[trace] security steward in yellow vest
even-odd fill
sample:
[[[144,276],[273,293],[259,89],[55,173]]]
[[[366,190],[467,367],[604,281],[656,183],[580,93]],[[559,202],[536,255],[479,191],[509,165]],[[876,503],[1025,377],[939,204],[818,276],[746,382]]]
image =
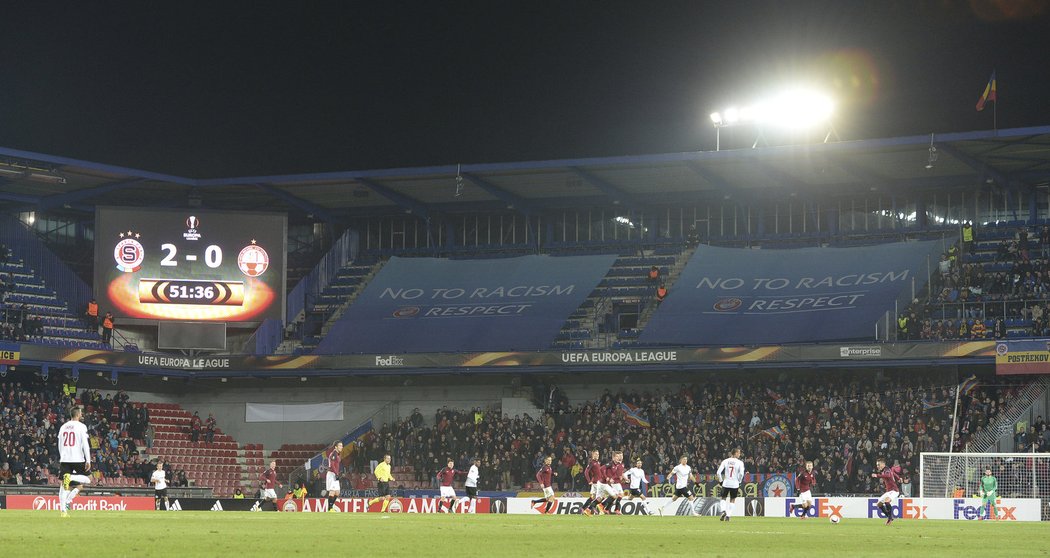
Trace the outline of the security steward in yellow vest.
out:
[[[63,394],[68,398],[75,401],[76,395],[76,385],[72,381],[68,381],[63,383]]]
[[[963,254],[970,254],[973,252],[974,232],[973,227],[971,222],[967,221],[962,227],[961,232],[963,247]]]

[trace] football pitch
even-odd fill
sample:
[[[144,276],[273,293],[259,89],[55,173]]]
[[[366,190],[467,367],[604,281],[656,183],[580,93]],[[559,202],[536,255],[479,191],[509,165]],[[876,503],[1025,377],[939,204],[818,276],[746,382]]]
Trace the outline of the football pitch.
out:
[[[271,556],[301,555],[506,557],[527,556],[746,556],[763,554],[767,556],[963,556],[988,553],[1009,556],[1050,556],[1050,527],[1041,523],[1003,523],[960,521],[898,521],[889,526],[878,520],[848,519],[836,525],[822,519],[737,518],[727,525],[712,517],[615,517],[487,515],[448,515],[209,512],[77,512],[64,519],[55,512],[0,510],[0,547],[4,556],[108,556]]]

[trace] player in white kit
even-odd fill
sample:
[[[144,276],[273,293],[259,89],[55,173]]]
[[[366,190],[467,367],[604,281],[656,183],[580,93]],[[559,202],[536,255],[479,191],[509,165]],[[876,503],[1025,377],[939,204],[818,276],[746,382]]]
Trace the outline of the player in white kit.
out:
[[[644,515],[652,515],[648,507],[648,503],[644,492],[642,489],[642,483],[647,476],[642,468],[642,459],[636,459],[633,468],[628,470],[626,474],[629,480],[628,499],[633,501],[637,497],[641,499],[640,509]]]
[[[691,468],[688,464],[688,456],[683,455],[680,458],[679,464],[674,467],[668,477],[675,476],[675,491],[672,497],[672,503],[676,502],[680,497],[686,497],[690,503],[688,506],[689,511],[689,515],[696,515],[694,504],[695,496],[689,488],[689,483],[692,478],[692,472]]]
[[[478,495],[479,467],[481,460],[478,456],[472,460],[472,464],[468,471],[464,486],[467,495],[459,500],[464,505],[472,499],[477,499]]]
[[[741,448],[737,447],[732,450],[730,457],[723,460],[718,469],[716,475],[723,489],[723,499],[724,501],[723,510],[720,517],[720,521],[729,521],[735,506],[735,502],[739,494],[739,488],[745,474],[744,465],[740,458],[742,452]]]
[[[67,516],[72,502],[80,490],[79,486],[90,484],[91,478],[87,474],[91,468],[90,447],[88,437],[87,428],[80,420],[83,412],[81,408],[75,407],[71,409],[70,420],[63,424],[58,433],[58,442],[60,462],[61,485],[59,491],[59,506],[63,517]]]
[[[155,471],[151,474],[150,483],[154,485],[155,493],[155,509],[159,511],[162,500],[165,510],[170,510],[167,492],[166,474],[163,468],[163,462],[158,460]]]

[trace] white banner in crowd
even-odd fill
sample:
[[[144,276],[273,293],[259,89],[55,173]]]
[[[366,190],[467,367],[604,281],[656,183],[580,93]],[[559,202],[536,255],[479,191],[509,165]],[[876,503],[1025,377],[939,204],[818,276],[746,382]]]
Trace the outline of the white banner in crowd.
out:
[[[344,403],[340,401],[332,402],[304,404],[279,404],[245,403],[245,422],[300,422],[323,421],[343,421],[343,409]]]
[[[893,503],[893,510],[895,518],[912,519],[971,520],[984,519],[988,513],[980,499],[968,498],[901,498]],[[827,518],[836,515],[842,518],[876,518],[885,519],[885,515],[877,506],[878,498],[854,498],[829,496],[816,498],[807,516]],[[997,501],[997,519],[1009,521],[1040,521],[1040,500],[1032,498],[1002,498]],[[765,517],[788,517],[801,515],[800,511],[792,512],[791,505],[798,503],[798,498],[764,498]]]

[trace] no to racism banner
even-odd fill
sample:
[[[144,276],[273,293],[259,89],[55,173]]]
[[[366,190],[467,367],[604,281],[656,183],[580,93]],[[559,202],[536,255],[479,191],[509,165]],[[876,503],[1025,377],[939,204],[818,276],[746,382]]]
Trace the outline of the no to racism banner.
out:
[[[558,257],[536,255],[502,259],[456,260],[437,258],[391,258],[324,338],[315,354],[364,353],[405,353],[443,351],[533,350],[549,348],[565,321],[591,293],[608,271],[617,257],[613,255]]]
[[[640,340],[647,344],[709,345],[748,345],[770,343],[821,342],[872,338],[875,323],[914,282],[919,288],[926,282],[929,257],[943,245],[939,240],[846,248],[809,248],[789,250],[757,250],[700,246],[643,332]]]

